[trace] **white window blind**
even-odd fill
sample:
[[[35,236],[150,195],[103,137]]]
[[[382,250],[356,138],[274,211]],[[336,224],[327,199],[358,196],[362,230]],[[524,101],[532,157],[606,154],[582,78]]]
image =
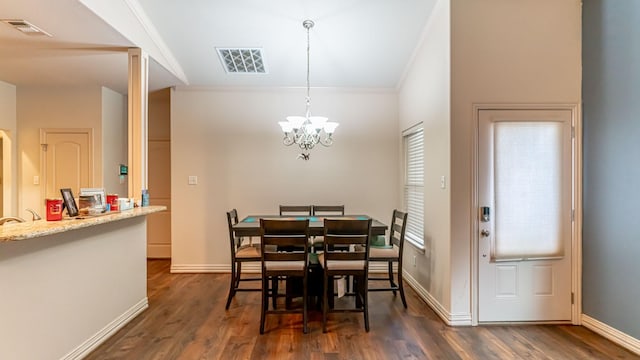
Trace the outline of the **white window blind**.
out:
[[[424,247],[424,226],[423,222],[424,218],[424,139],[422,126],[421,125],[404,132],[405,160],[405,171],[404,198],[405,210],[408,214],[406,234],[407,239],[420,247]]]
[[[494,159],[495,193],[495,235],[494,258],[498,260],[555,257],[563,257],[562,194],[563,173],[562,168],[563,140],[563,131],[562,124],[558,122],[500,122],[495,125],[494,137],[495,155]]]

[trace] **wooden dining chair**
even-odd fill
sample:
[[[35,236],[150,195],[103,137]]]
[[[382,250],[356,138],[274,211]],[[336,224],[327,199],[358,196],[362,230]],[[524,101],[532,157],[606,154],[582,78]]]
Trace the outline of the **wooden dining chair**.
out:
[[[389,287],[379,288],[369,288],[369,291],[392,291],[395,296],[399,290],[404,308],[407,308],[403,285],[402,267],[403,261],[403,251],[408,213],[397,210],[393,211],[391,223],[389,231],[388,245],[380,246],[371,246],[369,258],[369,262],[386,262],[388,265],[388,277],[370,277],[368,281],[389,281]],[[393,263],[397,263],[397,283],[394,282],[393,267]]]
[[[312,205],[312,216],[344,216],[344,205]]]
[[[231,264],[231,279],[228,297],[225,308],[228,310],[231,302],[236,293],[240,291],[261,291],[261,288],[240,288],[240,283],[246,281],[260,281],[262,277],[245,278],[241,278],[242,270],[242,263],[249,262],[261,262],[261,257],[259,244],[243,244],[243,238],[236,236],[232,226],[238,223],[238,214],[236,209],[233,209],[227,213],[227,218],[230,244]]]
[[[327,314],[338,312],[362,312],[364,316],[365,330],[369,332],[368,301],[368,271],[369,243],[372,220],[330,219],[324,219],[324,252],[319,255],[319,261],[323,269],[323,332],[327,332]],[[355,308],[338,308],[329,306],[329,297],[334,297],[332,282],[336,276],[354,276]],[[350,247],[350,251],[343,251],[339,247]]]
[[[280,216],[311,216],[312,212],[312,205],[297,206],[299,205],[279,205],[279,212]]]
[[[344,216],[344,205],[312,205],[312,216]],[[316,236],[311,238],[312,251],[317,251],[323,248],[323,236]]]
[[[297,313],[303,313],[303,333],[308,333],[307,320],[307,302],[308,256],[309,220],[260,219],[261,231],[261,243],[262,255],[261,259],[262,271],[262,301],[260,327],[260,334],[264,333],[266,314]],[[297,277],[302,278],[303,296],[303,306],[301,310],[292,308],[278,309],[273,305],[273,309],[269,309],[269,297],[272,297],[274,304],[276,299],[279,295],[276,287],[277,279],[282,277]]]

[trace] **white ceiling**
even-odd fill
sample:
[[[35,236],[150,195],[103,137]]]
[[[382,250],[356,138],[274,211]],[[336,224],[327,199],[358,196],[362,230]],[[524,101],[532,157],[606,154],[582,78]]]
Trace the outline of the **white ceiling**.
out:
[[[302,20],[311,19],[317,24],[311,31],[311,87],[392,88],[397,87],[418,43],[435,0],[229,0],[3,0],[0,4],[0,19],[24,19],[50,33],[53,37],[30,37],[0,22],[0,80],[17,85],[75,85],[100,84],[122,93],[127,93],[127,48],[142,47],[152,58],[150,69],[150,90],[179,85],[210,87],[304,87],[306,78],[306,31],[302,26]],[[216,52],[215,47],[262,47],[268,74],[226,74]]]

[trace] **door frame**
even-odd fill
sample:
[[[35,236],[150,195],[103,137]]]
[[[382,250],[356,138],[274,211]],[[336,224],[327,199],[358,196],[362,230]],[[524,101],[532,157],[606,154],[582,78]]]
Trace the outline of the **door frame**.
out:
[[[478,215],[479,203],[478,199],[479,191],[478,185],[479,177],[478,161],[479,153],[479,113],[483,110],[566,110],[571,111],[572,139],[572,206],[574,210],[571,228],[571,254],[572,258],[571,271],[571,286],[572,298],[571,323],[575,325],[581,325],[582,301],[581,291],[582,282],[582,198],[582,124],[579,104],[485,104],[479,103],[473,105],[471,160],[472,181],[470,218],[471,216],[471,275],[472,279],[471,286],[471,321],[473,326],[479,325],[478,319],[479,313],[479,228],[480,224]]]

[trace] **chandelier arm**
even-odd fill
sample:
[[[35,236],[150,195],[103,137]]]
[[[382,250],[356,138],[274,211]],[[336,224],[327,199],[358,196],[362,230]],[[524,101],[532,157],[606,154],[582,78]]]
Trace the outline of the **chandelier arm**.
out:
[[[333,140],[331,136],[328,136],[323,139],[320,139],[319,143],[324,146],[326,147],[330,147],[333,143]]]
[[[283,143],[285,146],[289,146],[293,144],[295,142],[291,134],[285,134],[283,138]]]

